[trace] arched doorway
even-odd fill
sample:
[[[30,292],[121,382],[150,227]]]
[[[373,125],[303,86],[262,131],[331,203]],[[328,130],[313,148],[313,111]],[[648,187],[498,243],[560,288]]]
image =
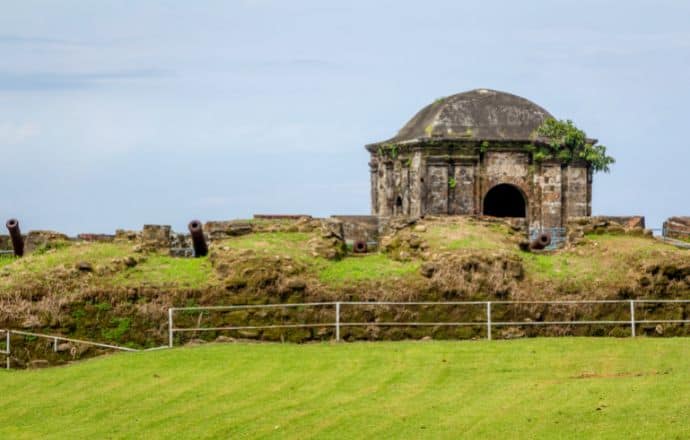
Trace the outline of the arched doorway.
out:
[[[513,217],[526,218],[526,200],[521,191],[516,186],[508,184],[499,184],[490,189],[484,198],[483,207],[483,214],[488,216],[501,217]]]

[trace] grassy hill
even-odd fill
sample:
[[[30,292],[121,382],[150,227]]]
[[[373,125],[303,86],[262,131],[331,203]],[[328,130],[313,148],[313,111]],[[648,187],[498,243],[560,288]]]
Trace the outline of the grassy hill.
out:
[[[464,217],[427,218],[382,238],[379,251],[365,255],[335,253],[341,258],[333,258],[314,250],[329,244],[317,223],[263,222],[260,231],[212,242],[208,258],[173,258],[161,250],[142,251],[136,242],[91,243],[55,242],[21,259],[0,258],[0,328],[20,328],[136,347],[156,347],[166,341],[167,307],[177,306],[373,300],[421,301],[676,298],[690,298],[690,250],[679,249],[646,236],[627,234],[592,234],[560,251],[536,253],[522,252],[517,245],[523,235],[504,223]],[[584,316],[594,319],[627,320],[628,309],[531,307],[503,316],[509,320],[539,319],[566,320]],[[466,328],[452,334],[446,329],[357,329],[348,329],[346,337],[357,339],[418,339],[429,334],[438,339],[482,337],[479,329]],[[277,320],[324,320],[307,314],[287,316],[277,313],[241,313],[224,317],[217,314],[180,315],[187,325],[262,324]],[[502,328],[495,337],[543,334],[626,336],[628,328],[578,326],[574,328]],[[464,321],[476,320],[475,312],[428,310],[380,310],[391,320],[434,319]],[[308,341],[329,339],[333,335],[315,330],[266,331],[229,336],[270,340]],[[640,315],[649,319],[688,318],[690,307],[679,305],[663,309],[651,307]],[[685,326],[650,326],[640,327],[640,334],[687,335]],[[26,341],[27,355],[15,365],[34,359],[59,360],[32,341]],[[364,313],[347,317],[353,321],[376,322],[377,314]],[[221,335],[208,332],[201,337],[212,340]]]
[[[93,288],[149,287],[168,290],[225,288],[228,281],[237,282],[239,278],[251,287],[251,272],[259,266],[291,265],[286,277],[296,275],[315,289],[332,290],[343,285],[384,283],[399,292],[400,282],[417,287],[415,282],[425,282],[421,269],[424,262],[446,265],[458,258],[489,258],[512,259],[521,265],[524,279],[517,280],[527,289],[570,292],[585,291],[591,296],[594,289],[603,296],[609,295],[655,266],[682,265],[690,260],[690,250],[680,249],[643,236],[596,234],[587,236],[581,244],[556,252],[534,254],[518,250],[516,243],[520,236],[502,223],[483,222],[470,218],[452,217],[427,220],[383,240],[383,251],[363,256],[350,255],[338,260],[327,259],[314,254],[310,248],[310,241],[318,237],[319,231],[298,232],[282,225],[273,232],[261,232],[227,239],[213,244],[210,258],[193,259],[175,258],[156,252],[136,252],[132,243],[62,243],[20,259],[0,257],[0,296],[27,290],[57,293]],[[87,263],[93,270],[80,271],[75,267],[80,263]]]
[[[180,348],[167,351],[112,355],[65,367],[46,370],[0,372],[0,438],[24,439],[43,438],[500,438],[654,438],[677,439],[690,437],[690,345],[685,338],[644,339],[541,338],[511,341],[419,342],[393,342],[338,344],[230,344]]]

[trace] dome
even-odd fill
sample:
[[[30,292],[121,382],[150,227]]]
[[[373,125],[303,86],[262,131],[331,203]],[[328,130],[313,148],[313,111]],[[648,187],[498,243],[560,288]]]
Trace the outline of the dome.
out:
[[[422,109],[391,139],[370,145],[375,146],[386,143],[416,143],[431,139],[448,140],[501,141],[531,141],[534,137],[534,132],[546,119],[554,117],[541,107],[526,99],[512,94],[488,89],[477,89],[439,99]]]

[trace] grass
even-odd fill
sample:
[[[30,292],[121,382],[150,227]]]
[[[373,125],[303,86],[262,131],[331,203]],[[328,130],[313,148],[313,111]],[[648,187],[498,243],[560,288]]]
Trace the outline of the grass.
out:
[[[16,439],[51,438],[393,438],[688,438],[690,434],[690,345],[686,339],[646,339],[542,338],[510,341],[404,342],[294,345],[264,344],[213,345],[156,352],[114,355],[66,367],[32,371],[0,372],[0,437]]]
[[[506,246],[506,242],[507,230],[506,226],[499,224],[488,225],[478,224],[470,219],[458,217],[448,222],[433,223],[428,226],[427,231],[420,234],[429,244],[433,249],[443,251],[449,251],[467,249],[499,249]]]
[[[310,258],[307,249],[307,243],[314,234],[297,232],[268,232],[264,233],[255,233],[236,237],[223,241],[222,245],[229,247],[230,249],[251,250],[272,255],[283,255],[300,258]]]
[[[337,261],[322,262],[318,275],[320,280],[331,285],[341,285],[349,282],[382,279],[401,278],[413,276],[419,273],[419,262],[399,262],[391,259],[383,254],[377,253],[356,257],[350,257]]]
[[[130,255],[132,246],[127,244],[103,243],[78,243],[80,244],[68,245],[38,253],[29,254],[19,259],[15,259],[11,266],[13,273],[19,273],[26,272],[33,273],[44,272],[64,265],[70,267],[82,261],[91,262],[99,262]]]
[[[149,255],[144,262],[131,269],[118,273],[110,282],[116,285],[133,286],[144,284],[157,285],[155,286],[173,285],[181,287],[200,288],[208,285],[215,280],[212,267],[207,257],[199,258],[177,258],[159,254]]]
[[[15,262],[16,258],[14,256],[10,255],[6,255],[2,254],[4,255],[0,255],[0,268],[1,268]]]
[[[603,234],[587,236],[584,244],[574,249],[566,250],[551,254],[520,253],[529,278],[540,281],[563,281],[575,286],[619,287],[631,279],[631,269],[650,264],[682,262],[690,256],[690,252],[664,244],[649,238],[632,236]]]
[[[264,255],[282,255],[291,257],[303,262],[308,263],[310,272],[318,277],[320,281],[332,285],[342,285],[348,282],[406,277],[418,273],[419,263],[404,263],[393,260],[381,253],[375,253],[362,256],[352,256],[336,261],[312,256],[306,243],[315,235],[311,233],[289,232],[269,232],[267,233],[257,233],[236,237],[223,241],[222,245],[231,249],[242,250],[252,250]]]
[[[524,264],[526,283],[539,286],[552,285],[554,291],[565,292],[596,291],[606,295],[635,280],[643,273],[645,267],[656,264],[680,264],[690,256],[690,251],[676,248],[649,238],[624,235],[590,235],[579,246],[547,254],[523,253],[518,250],[514,234],[512,238],[506,225],[495,223],[483,223],[469,218],[456,217],[447,219],[442,218],[423,222],[422,228],[411,231],[427,244],[429,254],[442,252],[488,254],[500,251],[520,256]],[[384,254],[375,253],[362,257],[349,256],[341,261],[330,261],[313,255],[308,242],[318,233],[290,232],[263,232],[235,237],[214,244],[219,253],[250,250],[257,255],[257,264],[273,264],[274,257],[281,256],[293,258],[307,268],[305,275],[336,287],[342,286],[349,282],[395,279],[412,279],[417,275],[421,260],[403,263],[396,261]],[[77,263],[89,262],[97,269],[108,268],[113,259],[134,256],[132,243],[63,243],[56,248],[32,254],[20,259],[4,256],[0,257],[0,293],[13,292],[23,286],[32,285],[47,286],[55,292],[73,290],[75,279],[65,275],[67,269],[72,271]],[[95,276],[84,276],[80,282],[99,287],[148,285],[154,287],[202,288],[215,286],[218,278],[223,276],[206,258],[196,259],[173,258],[163,254],[150,254],[145,261],[130,269],[100,272]]]

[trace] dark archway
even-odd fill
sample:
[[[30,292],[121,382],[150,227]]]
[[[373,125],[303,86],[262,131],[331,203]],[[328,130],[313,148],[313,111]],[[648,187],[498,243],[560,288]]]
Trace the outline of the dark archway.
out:
[[[522,218],[526,217],[526,200],[521,191],[515,186],[508,184],[499,184],[490,189],[484,198],[483,207],[483,214],[488,216],[501,217],[518,217]]]

